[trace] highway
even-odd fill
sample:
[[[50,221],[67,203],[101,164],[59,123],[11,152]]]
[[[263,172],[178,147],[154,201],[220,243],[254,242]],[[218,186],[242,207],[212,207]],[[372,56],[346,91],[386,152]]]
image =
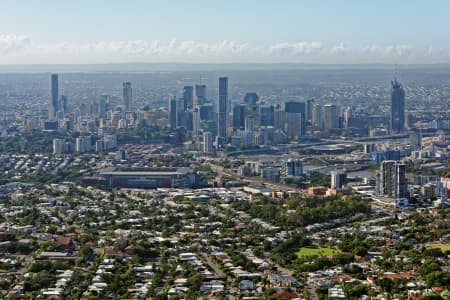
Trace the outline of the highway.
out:
[[[262,184],[267,187],[276,190],[288,192],[286,191],[294,191],[300,193],[304,193],[305,191],[301,189],[289,186],[279,183],[270,182],[264,179],[257,177],[245,177],[245,181],[256,184],[260,185]],[[215,172],[220,176],[227,176],[240,178],[244,176],[241,176],[235,172],[229,169],[227,170],[222,166],[215,164],[211,161],[210,162],[211,167],[214,172]]]

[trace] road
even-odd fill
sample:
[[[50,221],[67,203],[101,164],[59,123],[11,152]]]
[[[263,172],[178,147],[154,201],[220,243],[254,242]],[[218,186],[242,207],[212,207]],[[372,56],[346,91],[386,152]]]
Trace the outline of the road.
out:
[[[295,191],[300,193],[304,193],[304,190],[289,186],[278,183],[270,182],[264,179],[257,177],[244,177],[245,181],[257,184],[263,184],[268,187],[276,190],[287,191]],[[238,177],[243,177],[229,169],[225,170],[225,168],[219,165],[217,165],[211,162],[209,162],[211,166],[211,169],[219,175],[222,176]]]
[[[315,288],[313,286],[309,285],[307,287],[308,296],[309,300],[318,300],[317,293],[316,295]]]
[[[234,279],[226,275],[217,265],[210,257],[207,253],[201,251],[201,255],[210,268],[213,270],[217,277],[224,278],[226,278],[226,282],[228,287],[228,290],[231,294],[227,295],[227,299],[233,300],[237,298],[233,295],[237,295],[237,290],[234,286],[234,282],[235,283]]]

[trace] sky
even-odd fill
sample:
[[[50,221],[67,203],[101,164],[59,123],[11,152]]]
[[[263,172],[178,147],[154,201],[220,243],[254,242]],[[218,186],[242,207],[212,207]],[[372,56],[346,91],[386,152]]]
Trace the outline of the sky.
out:
[[[75,64],[145,62],[232,63],[318,63],[325,64],[372,63],[405,64],[450,63],[450,1],[446,0],[309,0],[127,0],[82,0],[72,1],[50,0],[0,0],[0,64]]]

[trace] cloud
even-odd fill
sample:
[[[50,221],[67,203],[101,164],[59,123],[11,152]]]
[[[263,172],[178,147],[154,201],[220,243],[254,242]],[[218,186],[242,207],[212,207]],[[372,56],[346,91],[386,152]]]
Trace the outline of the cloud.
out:
[[[27,36],[23,35],[7,34],[0,34],[0,53],[2,54],[6,54],[16,52],[26,48],[30,45],[31,41],[30,40]]]
[[[0,34],[0,64],[21,63],[93,63],[143,61],[153,62],[172,61],[195,62],[301,62],[324,63],[359,63],[382,62],[391,63],[450,62],[450,49],[441,48],[436,49],[431,45],[427,48],[420,48],[410,44],[374,45],[348,46],[343,42],[333,45],[326,45],[317,41],[307,41],[285,42],[257,46],[244,42],[225,40],[210,43],[191,40],[182,41],[174,39],[165,42],[156,40],[101,41],[89,43],[75,42],[68,42],[40,43],[24,35],[8,34]]]
[[[269,47],[269,53],[273,55],[286,56],[296,56],[309,55],[317,53],[322,49],[321,43],[317,42],[298,42],[296,43],[278,43],[273,45]]]
[[[386,45],[382,46],[378,45],[372,45],[370,46],[364,47],[362,50],[362,54],[366,54],[375,56],[384,57],[407,57],[411,56],[415,54],[416,47],[413,45]]]
[[[345,46],[343,42],[341,42],[337,45],[333,46],[329,49],[328,54],[332,55],[336,55],[341,56],[346,55],[352,52],[352,49],[348,47]]]

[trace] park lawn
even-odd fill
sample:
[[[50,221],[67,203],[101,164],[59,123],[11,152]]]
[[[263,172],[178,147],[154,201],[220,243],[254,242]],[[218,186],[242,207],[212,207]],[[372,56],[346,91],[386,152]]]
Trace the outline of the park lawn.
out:
[[[441,249],[442,252],[450,251],[450,243],[433,243],[435,244],[431,244],[427,245],[427,248],[431,249],[433,248],[437,248]]]
[[[336,254],[341,253],[341,251],[336,249],[319,247],[315,248],[306,247],[302,247],[296,254],[298,258],[303,258],[315,256],[331,256]]]

